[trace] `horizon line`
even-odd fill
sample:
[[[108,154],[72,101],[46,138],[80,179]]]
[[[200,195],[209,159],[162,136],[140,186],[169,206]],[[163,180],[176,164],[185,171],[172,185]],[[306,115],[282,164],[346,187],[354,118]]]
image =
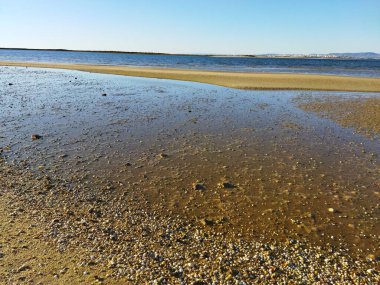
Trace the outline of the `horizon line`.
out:
[[[208,53],[181,53],[159,52],[148,52],[112,50],[85,50],[75,49],[53,48],[39,48],[9,47],[0,47],[0,50],[23,50],[46,51],[54,51],[77,52],[89,52],[110,53],[133,54],[163,55],[194,56],[209,56],[242,57],[265,57],[274,56],[278,57],[285,56],[283,57],[296,56],[322,56],[342,54],[363,54],[367,53],[376,55],[380,55],[380,53],[367,51],[368,52],[341,52],[319,53],[276,53],[254,54],[230,54]]]

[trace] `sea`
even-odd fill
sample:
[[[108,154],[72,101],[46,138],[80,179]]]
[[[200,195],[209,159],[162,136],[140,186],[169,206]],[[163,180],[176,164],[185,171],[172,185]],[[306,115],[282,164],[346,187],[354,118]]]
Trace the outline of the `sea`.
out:
[[[35,62],[87,64],[154,67],[225,71],[244,72],[294,73],[317,74],[325,74],[349,76],[374,77],[380,77],[380,59],[354,59],[332,58],[275,58],[224,56],[182,55],[142,54],[130,53],[96,52],[68,51],[34,50],[4,49],[0,49],[0,61],[12,61]]]

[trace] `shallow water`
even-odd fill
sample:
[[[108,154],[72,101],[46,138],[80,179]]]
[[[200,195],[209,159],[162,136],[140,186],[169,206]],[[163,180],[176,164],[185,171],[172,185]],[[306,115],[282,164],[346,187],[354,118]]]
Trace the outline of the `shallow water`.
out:
[[[380,238],[379,210],[380,166],[378,157],[380,153],[380,141],[366,138],[329,120],[298,109],[296,101],[300,98],[326,96],[327,92],[275,91],[244,91],[197,83],[96,74],[61,70],[8,67],[0,67],[0,144],[9,160],[26,160],[35,171],[42,171],[82,185],[84,190],[91,192],[92,185],[103,185],[104,189],[114,191],[114,195],[137,195],[145,198],[149,206],[164,214],[208,219],[218,227],[249,236],[280,240],[287,238],[303,238],[320,245],[333,244],[372,253],[378,250]],[[328,92],[335,96],[361,96],[361,93]],[[192,185],[197,182],[203,183],[205,190],[194,190]],[[220,182],[228,182],[235,187],[226,189],[220,186]],[[42,139],[32,141],[31,134],[40,134]]]
[[[295,58],[263,58],[241,57],[217,57],[205,56],[171,55],[137,54],[120,53],[86,52],[53,51],[35,50],[14,50],[10,49],[0,50],[0,61],[44,62],[57,63],[93,64],[104,65],[120,65],[154,67],[194,69],[249,72],[302,73],[343,75],[352,76],[380,77],[380,59],[317,59]]]

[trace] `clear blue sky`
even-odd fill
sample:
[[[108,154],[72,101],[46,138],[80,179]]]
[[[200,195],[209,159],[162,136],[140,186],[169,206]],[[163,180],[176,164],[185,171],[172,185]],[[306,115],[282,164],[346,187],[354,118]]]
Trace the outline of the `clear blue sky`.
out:
[[[380,51],[380,0],[222,0],[0,0],[0,47],[53,48],[158,52],[187,53],[254,54],[269,53],[311,53]]]

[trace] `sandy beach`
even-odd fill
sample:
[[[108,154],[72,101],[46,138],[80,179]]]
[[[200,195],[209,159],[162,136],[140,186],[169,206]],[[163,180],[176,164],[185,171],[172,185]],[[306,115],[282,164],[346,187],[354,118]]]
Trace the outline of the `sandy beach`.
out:
[[[372,78],[325,75],[299,74],[258,73],[225,72],[219,71],[207,71],[184,69],[159,68],[116,66],[51,63],[15,62],[2,61],[0,66],[9,66],[32,67],[46,68],[65,69],[99,73],[122,75],[138,77],[169,79],[198,82],[241,89],[264,90],[314,90],[337,91],[380,92],[380,78]]]

